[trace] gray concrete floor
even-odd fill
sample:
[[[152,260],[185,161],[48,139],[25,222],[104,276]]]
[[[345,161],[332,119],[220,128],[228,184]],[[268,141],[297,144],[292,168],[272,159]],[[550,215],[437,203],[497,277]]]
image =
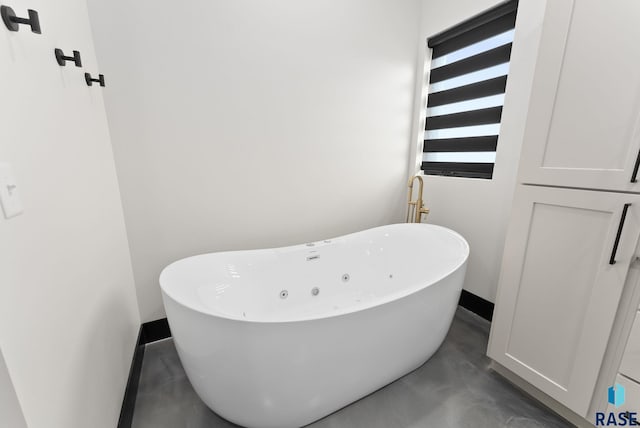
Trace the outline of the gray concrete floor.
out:
[[[398,428],[431,427],[435,428],[568,427],[572,426],[520,391],[489,369],[490,360],[485,355],[490,326],[488,322],[465,309],[459,308],[445,342],[433,357],[420,368],[366,397],[308,426],[313,428],[363,427],[370,428]],[[237,426],[219,417],[203,404],[190,385],[179,360],[172,339],[148,344],[145,352],[132,428],[216,428]]]

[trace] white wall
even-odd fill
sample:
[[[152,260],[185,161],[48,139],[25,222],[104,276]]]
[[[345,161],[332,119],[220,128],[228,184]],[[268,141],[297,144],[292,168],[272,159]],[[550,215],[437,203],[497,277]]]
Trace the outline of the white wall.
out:
[[[1,350],[0,351],[0,426],[12,428],[27,428],[26,423],[12,382]]]
[[[28,7],[40,12],[42,35],[37,35],[22,27],[19,32],[10,32],[0,25],[0,157],[0,161],[12,163],[25,211],[23,215],[7,220],[0,213],[0,345],[29,428],[113,428],[117,422],[140,321],[138,312],[119,192],[102,96],[104,89],[86,87],[81,69],[70,64],[63,68],[57,65],[53,52],[56,46],[69,53],[74,49],[80,50],[86,71],[97,73],[97,68],[85,0],[14,0],[10,5],[23,17]]]
[[[502,121],[501,133],[498,143],[496,163],[492,180],[433,176],[425,176],[425,204],[431,209],[428,222],[449,227],[461,233],[469,242],[471,250],[464,289],[494,303],[507,227],[512,202],[534,68],[536,58],[528,53],[536,51],[536,40],[531,40],[527,16],[529,8],[526,3],[539,0],[521,0],[519,10]],[[495,0],[422,0],[421,44],[419,51],[418,69],[422,72],[423,63],[429,66],[426,39],[500,3]],[[414,133],[416,144],[415,156],[410,159],[421,159],[423,133],[417,131],[424,128],[424,95],[416,104],[416,121],[421,122]],[[423,83],[418,78],[417,94],[423,89]]]
[[[275,0],[191,0],[163,7],[152,1],[88,0],[100,64],[110,84],[105,98],[122,195],[142,318],[147,321],[164,316],[158,282],[160,270],[174,260],[201,252],[279,246],[324,238],[403,220],[411,139],[420,2],[416,0]]]

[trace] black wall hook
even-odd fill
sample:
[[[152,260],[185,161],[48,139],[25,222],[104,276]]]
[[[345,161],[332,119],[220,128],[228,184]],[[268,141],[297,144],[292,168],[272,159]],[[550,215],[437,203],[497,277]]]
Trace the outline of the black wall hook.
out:
[[[99,74],[97,79],[93,78],[92,78],[91,74],[87,73],[85,73],[85,80],[88,86],[92,86],[94,81],[95,82],[99,83],[101,87],[105,87],[105,83],[104,76],[105,75]]]
[[[5,24],[7,28],[11,31],[19,31],[19,24],[25,24],[30,26],[33,33],[41,34],[41,30],[38,13],[36,10],[28,9],[29,18],[23,18],[17,17],[14,11],[11,7],[6,6],[2,5],[4,6],[0,6],[0,13]]]
[[[73,56],[65,56],[62,50],[57,47],[54,51],[57,62],[60,66],[65,66],[67,61],[73,61],[76,67],[82,67],[80,52],[75,50],[73,52]]]

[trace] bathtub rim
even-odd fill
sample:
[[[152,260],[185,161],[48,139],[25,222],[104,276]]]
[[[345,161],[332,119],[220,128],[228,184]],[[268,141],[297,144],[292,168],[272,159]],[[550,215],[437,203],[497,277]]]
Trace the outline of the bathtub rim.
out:
[[[223,251],[199,254],[183,258],[175,261],[166,266],[161,272],[158,280],[160,287],[161,294],[169,298],[177,304],[204,315],[229,321],[260,324],[264,323],[273,324],[284,324],[314,321],[343,316],[366,310],[402,299],[421,291],[444,280],[466,265],[470,254],[470,247],[466,239],[459,233],[449,228],[438,225],[421,223],[421,225],[445,230],[458,239],[464,244],[464,256],[454,268],[426,284],[415,284],[407,287],[401,291],[395,292],[374,301],[353,309],[342,310],[322,316],[302,317],[294,317],[282,320],[242,318],[202,309],[185,303],[167,291],[163,285],[164,272],[172,266],[188,259],[211,254],[226,254],[257,250],[274,250],[292,247],[305,244],[296,244],[288,246],[246,250]],[[387,225],[379,226],[327,239],[329,240],[343,238],[371,230],[384,228],[389,226],[406,224],[408,223],[395,223]]]

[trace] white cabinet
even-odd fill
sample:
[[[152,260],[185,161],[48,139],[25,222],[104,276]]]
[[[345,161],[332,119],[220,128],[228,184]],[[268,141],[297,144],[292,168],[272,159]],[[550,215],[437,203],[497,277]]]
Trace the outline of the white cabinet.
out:
[[[640,60],[637,43],[640,38],[640,3],[636,0],[553,0],[547,2],[547,10],[528,113],[520,166],[520,182],[558,186],[640,192],[640,182],[631,182],[640,149]]]
[[[489,356],[539,389],[582,416],[586,416],[610,335],[617,308],[640,232],[640,195],[520,185],[516,190],[511,220],[508,231],[488,352]],[[620,237],[615,254],[614,249],[619,229]],[[625,221],[621,221],[627,205]]]
[[[629,291],[628,273],[640,235],[640,181],[633,180],[640,157],[640,60],[636,46],[640,36],[640,3],[636,0],[547,0],[546,4],[525,128],[513,208],[506,240],[488,353],[497,362],[581,416],[590,419],[596,385],[613,382],[612,369],[602,370],[603,365],[614,366],[609,347],[619,348],[620,328],[613,329],[615,319],[628,319],[627,314],[618,314],[623,290]],[[629,351],[620,372],[640,378],[640,368],[636,367],[638,348]],[[616,241],[615,263],[610,263]],[[518,27],[517,23],[514,51],[517,47]]]

